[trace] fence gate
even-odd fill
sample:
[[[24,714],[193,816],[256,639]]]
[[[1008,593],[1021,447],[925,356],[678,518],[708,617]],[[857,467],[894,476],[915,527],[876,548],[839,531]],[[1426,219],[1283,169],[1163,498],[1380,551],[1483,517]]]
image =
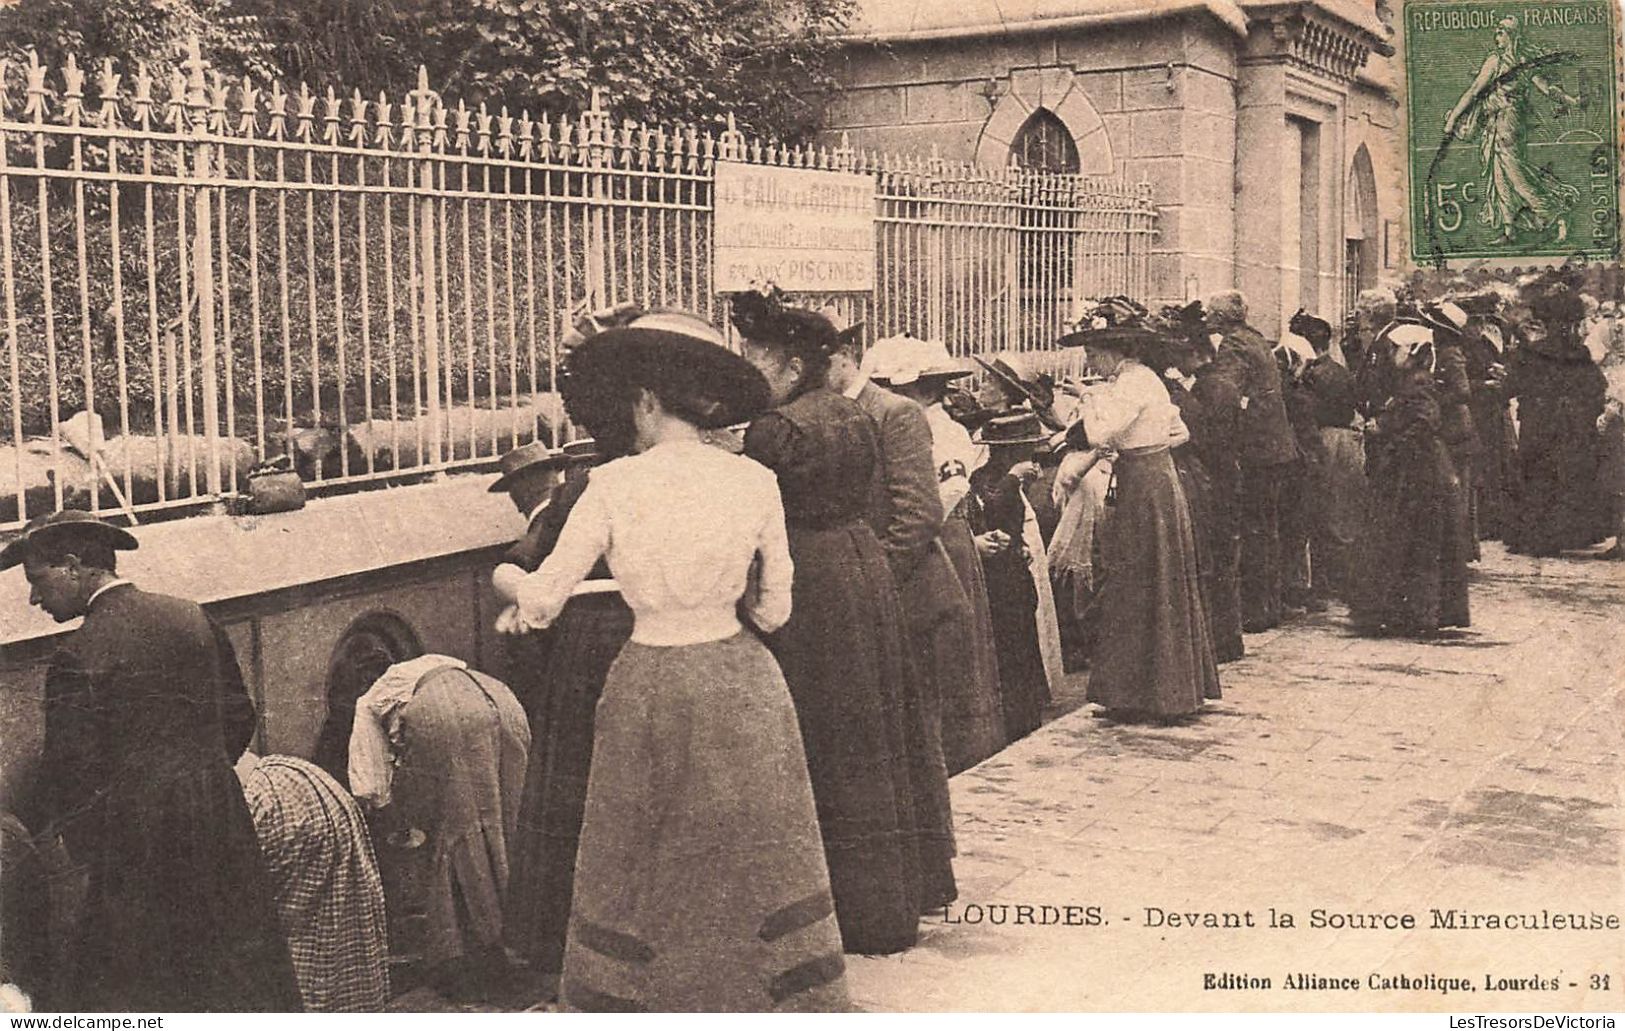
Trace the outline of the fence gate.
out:
[[[191,58],[163,77],[147,68],[47,69],[37,62],[0,68],[0,336],[8,378],[0,393],[0,529],[63,506],[139,514],[215,501],[238,490],[256,462],[285,454],[308,483],[328,487],[484,464],[515,444],[569,433],[554,388],[561,332],[573,308],[621,301],[682,306],[721,320],[711,272],[712,174],[717,159],[864,172],[876,181],[877,289],[839,302],[873,337],[906,331],[944,340],[957,354],[1049,348],[1082,297],[1144,293],[1155,214],[1148,185],[858,153],[848,148],[794,148],[680,127],[616,123],[597,106],[561,121],[447,101],[421,80],[401,99],[223,80],[192,47]]]

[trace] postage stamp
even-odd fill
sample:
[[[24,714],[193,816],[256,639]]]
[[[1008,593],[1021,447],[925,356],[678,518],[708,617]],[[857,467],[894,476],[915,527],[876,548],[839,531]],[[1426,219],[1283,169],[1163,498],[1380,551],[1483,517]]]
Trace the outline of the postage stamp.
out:
[[[1612,0],[1412,0],[1404,6],[1404,55],[1408,100],[1407,155],[1411,187],[1412,257],[1420,264],[1438,266],[1470,260],[1555,258],[1610,262],[1620,257],[1619,158],[1618,12]]]

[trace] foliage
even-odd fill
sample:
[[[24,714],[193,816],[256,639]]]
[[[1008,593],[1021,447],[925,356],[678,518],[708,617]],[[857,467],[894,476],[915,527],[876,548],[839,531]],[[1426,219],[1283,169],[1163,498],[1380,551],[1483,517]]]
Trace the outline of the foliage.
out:
[[[71,54],[83,69],[94,71],[106,59],[113,59],[121,70],[132,70],[137,62],[168,66],[184,59],[188,40],[195,35],[212,66],[230,76],[274,77],[280,70],[272,60],[272,48],[254,19],[236,10],[234,0],[20,0],[0,7],[0,55],[15,64],[24,64],[31,48],[48,68],[61,69]]]
[[[586,107],[597,88],[606,107],[620,116],[653,122],[716,125],[731,111],[742,128],[795,142],[819,128],[822,95],[832,84],[829,61],[855,0],[503,0],[462,0],[456,3],[430,3],[425,0],[316,0],[293,7],[282,0],[230,0],[235,9],[251,17],[274,43],[277,60],[291,77],[398,95],[413,87],[419,63],[428,69],[432,84],[447,97],[557,115]]]

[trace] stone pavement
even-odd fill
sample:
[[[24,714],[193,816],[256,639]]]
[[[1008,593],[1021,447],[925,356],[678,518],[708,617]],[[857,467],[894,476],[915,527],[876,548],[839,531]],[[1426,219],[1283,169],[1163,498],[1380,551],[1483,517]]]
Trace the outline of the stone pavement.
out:
[[[1508,556],[1492,543],[1473,574],[1471,630],[1434,642],[1353,638],[1336,610],[1248,639],[1249,657],[1221,668],[1225,697],[1187,726],[1117,726],[1081,707],[953,781],[960,900],[925,926],[920,946],[896,957],[849,957],[849,976],[858,1004],[869,1010],[1625,1010],[1625,930],[1433,930],[1430,910],[1625,915],[1622,842],[1625,699],[1625,566],[1578,557],[1545,561]],[[1415,929],[1313,929],[1308,920],[1316,908],[1332,913],[1414,915]],[[1251,911],[1255,928],[1153,927],[1153,908],[1171,914]],[[1290,973],[1355,980],[1358,990],[1294,990],[1286,985]],[[1270,989],[1203,988],[1208,973],[1221,986],[1227,977],[1270,979]],[[1491,991],[1484,978],[1536,979],[1550,989]],[[1373,978],[1421,980],[1422,990],[1376,989]],[[1270,906],[1297,918],[1293,929],[1267,927]],[[1462,978],[1477,989],[1470,994],[1443,993],[1443,978]],[[1019,916],[1078,923],[1013,926]]]

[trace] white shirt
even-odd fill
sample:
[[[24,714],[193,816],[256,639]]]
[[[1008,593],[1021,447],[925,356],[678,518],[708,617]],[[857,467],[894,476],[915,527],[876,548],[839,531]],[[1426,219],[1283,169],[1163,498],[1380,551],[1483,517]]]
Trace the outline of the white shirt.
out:
[[[951,514],[970,491],[969,473],[985,459],[985,454],[980,454],[969,433],[949,415],[940,403],[934,403],[925,409],[933,440],[932,453],[938,479],[939,493],[945,514]]]
[[[792,569],[781,500],[775,474],[751,459],[729,453],[699,441],[672,441],[595,468],[549,557],[518,586],[519,619],[526,628],[545,628],[559,615],[577,583],[585,577],[600,557],[606,558],[624,599],[635,614],[632,641],[653,646],[678,646],[727,639],[741,630],[736,607],[743,598],[747,616],[765,632],[776,630],[790,618]]]
[[[429,674],[443,668],[466,669],[466,662],[445,655],[428,654],[390,666],[357,702],[349,747],[348,776],[351,794],[380,809],[391,802],[394,764],[394,742],[399,738],[399,712],[412,698],[420,681]]]
[[[1081,415],[1090,446],[1125,450],[1173,443],[1176,435],[1187,436],[1177,408],[1170,400],[1168,392],[1159,375],[1138,362],[1125,361],[1111,380],[1087,391],[1080,401]]]

